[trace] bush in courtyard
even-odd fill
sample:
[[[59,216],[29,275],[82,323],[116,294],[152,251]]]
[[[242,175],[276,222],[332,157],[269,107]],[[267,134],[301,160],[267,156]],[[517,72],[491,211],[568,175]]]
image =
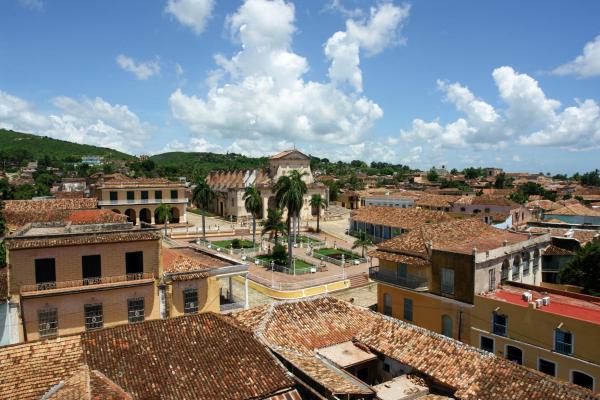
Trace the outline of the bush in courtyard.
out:
[[[236,249],[240,249],[242,246],[242,244],[240,240],[236,238],[232,240],[231,243],[232,248]]]
[[[278,244],[273,247],[272,256],[273,261],[278,265],[286,265],[287,263],[287,253],[286,249],[283,245],[279,244]]]

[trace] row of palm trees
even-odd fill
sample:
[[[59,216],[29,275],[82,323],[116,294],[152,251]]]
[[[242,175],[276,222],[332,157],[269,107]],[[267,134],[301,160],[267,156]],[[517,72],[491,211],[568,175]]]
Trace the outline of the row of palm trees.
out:
[[[292,248],[300,229],[300,214],[303,206],[304,196],[308,191],[307,185],[302,179],[307,173],[293,170],[289,175],[281,176],[273,186],[277,208],[268,210],[267,218],[263,227],[262,234],[273,233],[277,244],[278,234],[288,232],[288,266],[291,267],[293,262]],[[214,192],[205,180],[201,179],[194,189],[192,196],[192,202],[201,211],[203,237],[206,241],[205,220],[205,213],[208,209],[215,196]],[[253,247],[256,247],[256,220],[260,214],[263,207],[261,191],[253,185],[246,188],[243,198],[246,211],[252,216],[252,225]],[[317,209],[317,232],[320,231],[320,210],[327,206],[326,200],[319,194],[311,196],[310,205]],[[286,226],[282,221],[283,209],[287,210]]]

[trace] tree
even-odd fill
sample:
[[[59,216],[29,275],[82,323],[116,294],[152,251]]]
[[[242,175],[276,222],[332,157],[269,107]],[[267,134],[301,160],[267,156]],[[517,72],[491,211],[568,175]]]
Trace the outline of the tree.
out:
[[[289,175],[280,177],[273,187],[275,194],[275,199],[280,209],[286,208],[288,213],[287,220],[288,242],[288,267],[292,268],[293,259],[292,250],[294,220],[298,220],[299,226],[299,217],[303,204],[303,198],[308,190],[306,184],[302,179],[305,172],[301,174],[298,170],[292,170]]]
[[[505,173],[503,172],[497,175],[494,183],[494,187],[500,189],[506,188],[512,186],[512,178],[507,177]]]
[[[261,193],[254,185],[246,187],[243,197],[246,211],[252,215],[253,225],[253,247],[256,247],[256,219],[262,209],[263,205]]]
[[[173,207],[169,204],[165,203],[161,203],[157,209],[156,210],[157,216],[159,221],[156,221],[157,223],[164,222],[165,236],[167,236],[167,225],[169,221],[172,217]]]
[[[360,247],[362,250],[362,256],[364,259],[365,255],[365,250],[366,250],[368,246],[372,246],[373,244],[372,240],[367,235],[366,231],[362,230],[361,229],[358,233],[358,237],[354,242],[351,249],[355,249]]]
[[[200,209],[202,218],[202,223],[203,239],[206,240],[205,221],[205,213],[215,196],[214,192],[205,179],[200,179],[196,184],[192,194],[192,201],[195,206]]]
[[[282,216],[283,212],[279,209],[268,209],[267,218],[263,225],[262,234],[263,235],[267,233],[274,236],[275,243],[277,244],[278,234],[282,234],[286,231],[286,227],[282,220]]]
[[[325,199],[319,194],[313,194],[311,198],[310,203],[311,207],[316,208],[317,210],[317,232],[320,232],[320,212],[322,207],[326,207],[327,203]]]
[[[433,182],[434,182],[438,181],[439,177],[439,175],[435,169],[435,168],[432,167],[427,174],[427,177],[428,181]]]
[[[583,247],[579,249],[573,259],[565,266],[560,271],[560,281],[564,284],[571,284],[583,287],[584,293],[596,296],[600,296],[600,240],[589,242]]]
[[[600,172],[597,168],[596,170],[589,172],[583,174],[580,179],[581,184],[589,186],[600,186]]]

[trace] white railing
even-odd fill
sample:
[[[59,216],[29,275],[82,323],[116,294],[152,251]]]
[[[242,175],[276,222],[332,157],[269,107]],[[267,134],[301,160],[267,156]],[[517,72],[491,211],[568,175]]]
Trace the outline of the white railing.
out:
[[[154,274],[150,273],[134,273],[118,276],[111,276],[91,278],[76,280],[53,282],[47,282],[36,284],[22,285],[20,289],[20,293],[42,292],[47,290],[64,289],[83,287],[92,287],[96,285],[114,283],[122,283],[139,280],[152,279],[154,278]]]

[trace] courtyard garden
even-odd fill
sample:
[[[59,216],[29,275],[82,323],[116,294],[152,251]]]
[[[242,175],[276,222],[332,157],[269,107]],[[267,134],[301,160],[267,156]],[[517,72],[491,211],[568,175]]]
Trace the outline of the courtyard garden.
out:
[[[215,246],[227,249],[233,248],[234,249],[253,249],[253,244],[251,240],[241,239],[237,239],[224,240],[212,241],[211,244]]]
[[[326,261],[328,258],[342,262],[341,261],[343,254],[345,262],[350,262],[362,259],[359,255],[349,250],[338,248],[323,248],[319,249],[315,249],[313,252],[313,257],[320,259],[325,258]]]

